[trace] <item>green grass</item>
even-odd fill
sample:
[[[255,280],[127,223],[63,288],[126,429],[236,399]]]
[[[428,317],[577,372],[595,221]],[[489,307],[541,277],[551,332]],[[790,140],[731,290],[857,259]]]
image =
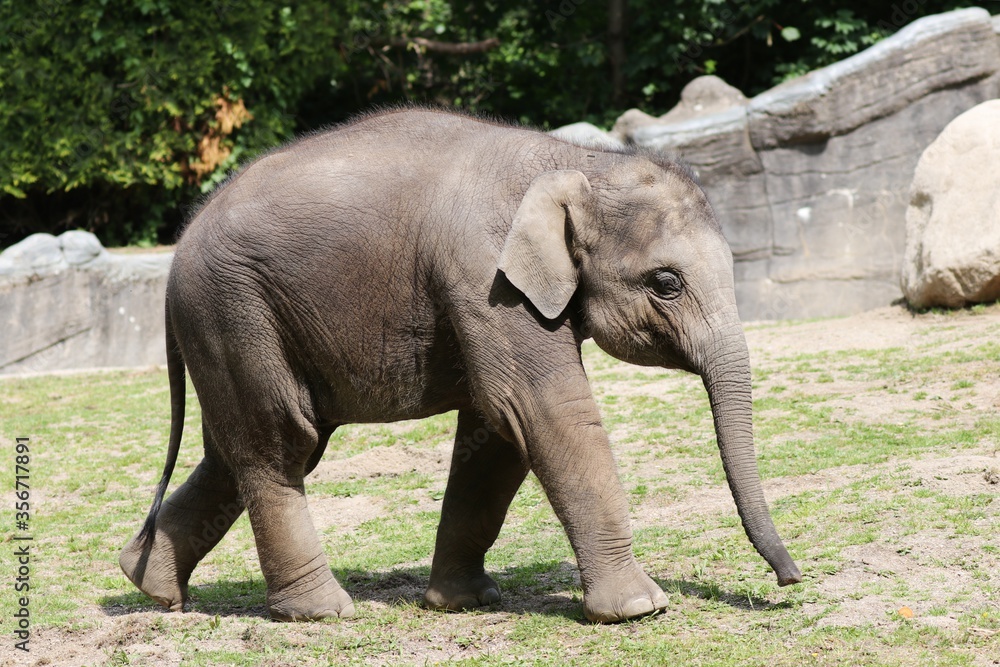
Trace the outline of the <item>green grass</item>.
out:
[[[921,323],[910,346],[869,350],[801,351],[763,356],[754,373],[758,458],[776,525],[807,578],[798,586],[778,588],[767,565],[750,547],[728,499],[705,390],[696,376],[620,364],[587,343],[584,356],[633,510],[635,554],[671,600],[664,613],[616,626],[593,626],[583,621],[580,584],[570,546],[536,478],[529,475],[485,564],[505,593],[500,606],[459,614],[429,612],[418,604],[427,580],[448,460],[454,414],[399,425],[351,426],[337,430],[324,457],[330,474],[307,486],[315,513],[328,510],[319,531],[334,572],[356,600],[356,618],[305,625],[275,624],[266,619],[265,590],[245,515],[194,573],[189,614],[167,614],[131,586],[118,571],[117,552],[143,521],[162,466],[168,427],[168,385],[162,371],[115,372],[0,380],[0,436],[11,472],[15,436],[31,437],[33,659],[48,656],[49,664],[149,665],[180,661],[185,665],[469,664],[772,665],[976,665],[1000,655],[1000,498],[977,463],[1000,447],[1000,415],[984,407],[998,392],[1000,344],[967,334],[967,323],[1000,318],[995,306]],[[401,445],[427,454],[422,463],[377,475],[351,474],[355,462]],[[190,388],[185,436],[173,489],[201,459],[200,412]],[[13,596],[9,588],[0,598],[6,663]],[[0,526],[14,526],[12,496],[0,508]],[[802,325],[754,326],[758,338]],[[0,572],[13,572],[9,539],[0,559]],[[927,460],[957,462],[940,474]],[[916,611],[913,620],[898,615],[904,605]],[[360,513],[353,520],[338,513],[353,507]]]

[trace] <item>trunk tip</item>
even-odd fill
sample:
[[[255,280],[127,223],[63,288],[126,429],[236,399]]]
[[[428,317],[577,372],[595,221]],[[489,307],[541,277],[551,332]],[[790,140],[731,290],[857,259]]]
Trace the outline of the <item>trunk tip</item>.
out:
[[[801,583],[802,579],[802,575],[798,568],[794,563],[790,563],[788,567],[781,569],[784,571],[777,572],[778,584],[781,587],[787,586],[793,584]]]

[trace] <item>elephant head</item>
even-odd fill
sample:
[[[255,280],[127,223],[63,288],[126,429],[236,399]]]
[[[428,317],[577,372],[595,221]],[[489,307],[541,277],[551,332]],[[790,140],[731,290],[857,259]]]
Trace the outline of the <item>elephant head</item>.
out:
[[[555,319],[572,303],[584,334],[614,357],[634,364],[682,369],[700,375],[708,392],[724,470],[745,530],[752,544],[776,572],[779,586],[800,582],[802,576],[777,534],[764,499],[754,452],[749,355],[736,305],[731,251],[704,192],[679,165],[635,156],[613,155],[609,167],[587,171],[559,170],[544,172],[534,179],[519,205],[500,257],[499,267],[545,318]]]

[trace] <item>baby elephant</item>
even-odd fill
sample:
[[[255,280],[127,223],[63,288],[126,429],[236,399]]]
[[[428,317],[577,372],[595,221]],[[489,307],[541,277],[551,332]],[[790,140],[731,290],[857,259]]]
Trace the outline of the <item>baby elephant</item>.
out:
[[[453,455],[425,600],[428,607],[458,610],[499,601],[499,586],[484,570],[484,556],[496,538],[515,493],[530,469],[537,475],[572,545],[580,569],[586,618],[599,623],[619,621],[663,609],[668,599],[633,556],[629,509],[581,359],[580,342],[589,337],[618,360],[697,373],[707,387],[724,468],[747,536],[785,586],[802,578],[776,532],[763,496],[754,453],[748,352],[735,302],[732,255],[705,195],[681,166],[640,150],[583,148],[544,134],[438,111],[411,109],[380,113],[291,144],[258,159],[216,192],[187,227],[177,247],[167,287],[166,335],[171,401],[171,429],[166,466],[146,523],[121,553],[120,564],[134,585],[170,610],[183,609],[192,571],[246,507],[254,534],[273,619],[310,620],[353,614],[352,600],[332,575],[307,508],[304,479],[316,467],[335,428],[346,423],[391,422],[458,410],[457,444],[474,436],[478,451],[461,448]],[[185,483],[164,501],[181,442],[186,365],[203,410],[204,458]]]

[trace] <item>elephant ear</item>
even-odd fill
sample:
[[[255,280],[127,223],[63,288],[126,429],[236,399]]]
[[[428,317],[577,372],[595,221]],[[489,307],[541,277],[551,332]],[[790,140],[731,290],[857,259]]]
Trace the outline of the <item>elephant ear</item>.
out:
[[[522,292],[545,318],[554,319],[564,310],[576,289],[578,280],[577,269],[572,256],[571,245],[575,230],[587,222],[593,196],[589,182],[583,173],[573,170],[557,170],[542,173],[533,180],[519,205],[502,251],[498,265],[510,282]]]

